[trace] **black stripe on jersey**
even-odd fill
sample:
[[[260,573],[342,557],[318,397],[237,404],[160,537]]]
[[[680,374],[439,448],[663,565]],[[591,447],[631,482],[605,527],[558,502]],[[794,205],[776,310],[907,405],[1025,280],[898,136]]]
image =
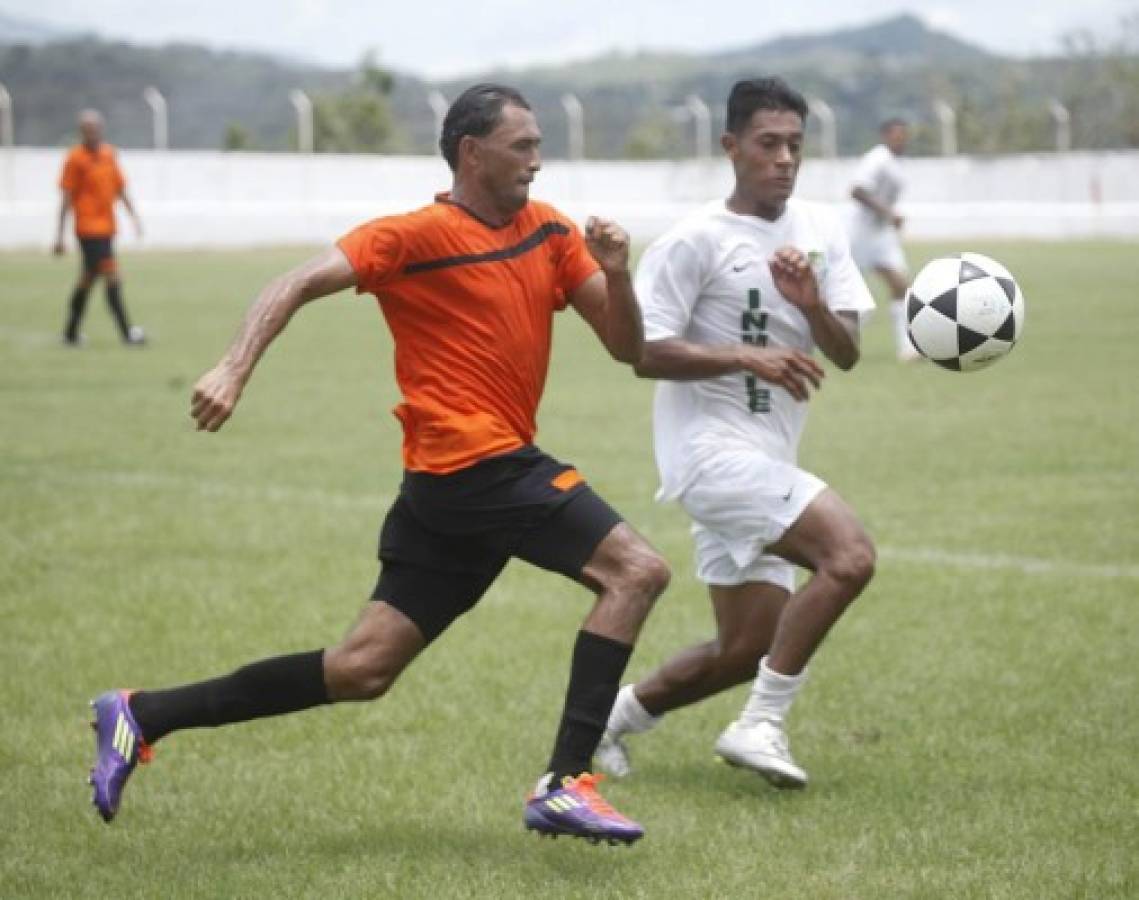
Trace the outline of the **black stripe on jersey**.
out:
[[[544,223],[523,240],[513,246],[478,254],[461,255],[411,263],[404,267],[403,274],[408,275],[456,266],[502,261],[517,257],[541,245],[552,235],[569,235],[569,228],[561,222],[553,221]]]

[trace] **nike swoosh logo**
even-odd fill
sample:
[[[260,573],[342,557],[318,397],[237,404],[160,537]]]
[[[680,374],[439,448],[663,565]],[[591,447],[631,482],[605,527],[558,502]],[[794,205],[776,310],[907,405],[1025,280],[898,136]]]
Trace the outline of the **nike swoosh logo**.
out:
[[[744,262],[739,264],[735,264],[731,267],[733,272],[741,272],[749,266],[751,262]]]

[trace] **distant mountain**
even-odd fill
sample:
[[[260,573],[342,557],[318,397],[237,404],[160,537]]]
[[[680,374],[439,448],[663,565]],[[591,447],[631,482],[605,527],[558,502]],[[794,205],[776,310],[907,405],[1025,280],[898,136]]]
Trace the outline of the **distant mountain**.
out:
[[[888,116],[905,115],[915,124],[914,152],[936,152],[937,130],[932,114],[933,99],[946,100],[958,110],[960,146],[967,152],[1048,148],[1053,133],[1047,102],[1057,96],[1070,106],[1077,147],[1130,146],[1136,142],[1134,103],[1104,80],[1107,67],[1088,57],[1075,64],[1062,59],[1009,60],[927,26],[915,16],[901,15],[856,28],[783,37],[757,44],[701,54],[650,52],[609,54],[565,64],[494,71],[437,84],[397,71],[390,104],[406,150],[434,151],[435,123],[427,95],[437,89],[450,99],[475,80],[499,80],[518,86],[530,100],[543,128],[545,153],[554,158],[564,154],[569,140],[561,96],[573,92],[585,107],[586,156],[601,158],[682,156],[692,152],[692,126],[676,110],[691,93],[701,96],[713,111],[713,131],[722,127],[724,98],[736,79],[779,73],[805,94],[826,101],[836,113],[840,152],[857,153],[875,141],[877,123]],[[157,85],[169,103],[171,147],[220,148],[228,130],[239,125],[256,149],[287,149],[293,142],[294,115],[287,96],[296,87],[315,95],[342,92],[357,75],[263,54],[219,51],[193,45],[138,46],[95,38],[12,38],[13,23],[40,37],[51,30],[0,15],[0,79],[12,94],[17,142],[26,145],[61,145],[73,139],[75,111],[90,105],[104,111],[112,140],[123,146],[149,146],[150,117],[140,95],[147,85]]]
[[[932,29],[916,16],[904,14],[877,23],[819,34],[785,36],[744,49],[717,54],[718,58],[725,61],[735,58],[768,59],[774,61],[798,61],[813,57],[825,60],[839,57],[872,58],[892,61],[897,64],[922,64],[931,60],[977,63],[996,58],[991,53],[950,35]]]
[[[0,44],[24,43],[31,44],[40,44],[74,37],[80,34],[78,30],[61,28],[34,20],[15,17],[0,11]]]
[[[713,130],[723,127],[723,102],[735,80],[777,73],[803,92],[830,103],[839,121],[839,150],[855,153],[875,142],[878,122],[899,114],[920,123],[929,118],[934,94],[957,104],[964,97],[988,107],[999,89],[1011,85],[1043,110],[1049,79],[1041,81],[1025,73],[1035,72],[1034,64],[1005,59],[930,27],[913,15],[899,15],[869,25],[813,34],[782,37],[748,46],[697,54],[643,52],[634,54],[615,53],[566,64],[489,72],[487,76],[524,86],[540,115],[549,146],[563,147],[565,127],[559,99],[566,90],[578,95],[586,110],[588,151],[595,156],[620,156],[667,142],[671,152],[688,152],[692,142],[673,119],[673,112],[690,93],[702,97],[713,110]],[[917,150],[933,150],[933,136],[918,131]],[[444,83],[442,91],[450,97],[461,88],[462,82]]]
[[[144,88],[153,85],[164,94],[169,107],[170,145],[177,148],[220,148],[228,126],[239,123],[262,148],[286,148],[294,120],[287,93],[295,87],[314,92],[339,89],[349,81],[347,73],[289,64],[258,54],[221,52],[187,44],[140,46],[82,37],[33,47],[22,43],[0,48],[0,80],[6,84],[13,100],[16,140],[21,144],[57,146],[74,140],[76,111],[89,106],[104,112],[111,141],[125,147],[148,147],[151,134],[150,111],[141,98]]]

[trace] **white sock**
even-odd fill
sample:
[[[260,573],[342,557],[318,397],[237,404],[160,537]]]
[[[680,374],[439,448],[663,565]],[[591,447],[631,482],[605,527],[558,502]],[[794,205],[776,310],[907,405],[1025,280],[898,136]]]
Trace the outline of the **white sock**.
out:
[[[757,675],[747,702],[740,716],[740,722],[745,725],[754,725],[762,721],[769,721],[781,727],[797,694],[807,677],[806,668],[798,676],[788,676],[774,671],[768,667],[766,656],[761,659]]]
[[[650,730],[659,722],[661,717],[654,717],[646,710],[635,695],[634,685],[629,684],[619,690],[608,721],[607,730],[618,736],[628,733],[640,733]]]
[[[539,779],[533,791],[533,796],[538,797],[544,796],[558,786],[552,785],[553,772],[547,772]]]
[[[913,349],[907,333],[906,309],[904,299],[895,299],[891,301],[890,312],[892,322],[897,353],[901,355],[912,353]]]

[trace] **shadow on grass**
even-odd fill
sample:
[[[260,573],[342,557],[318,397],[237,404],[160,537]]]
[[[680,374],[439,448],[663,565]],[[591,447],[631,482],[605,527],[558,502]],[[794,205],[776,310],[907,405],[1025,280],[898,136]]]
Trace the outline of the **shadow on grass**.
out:
[[[613,878],[641,870],[647,863],[644,846],[631,848],[596,845],[570,838],[542,839],[524,829],[519,818],[514,823],[465,821],[443,822],[437,817],[412,822],[395,815],[333,828],[306,827],[304,832],[273,833],[265,830],[239,847],[220,839],[194,847],[198,864],[231,869],[231,873],[254,866],[284,874],[290,871],[320,881],[333,880],[345,886],[357,881],[382,885],[401,893],[416,885],[431,884],[435,896],[491,896],[507,885],[512,890],[547,889],[559,883],[573,884],[575,895],[602,896],[613,887]]]
[[[623,790],[629,791],[635,784],[641,794],[651,794],[656,802],[702,806],[707,805],[744,803],[770,810],[783,812],[796,808],[809,810],[821,801],[831,802],[852,797],[851,784],[839,773],[833,773],[831,777],[819,777],[804,790],[786,790],[773,787],[758,774],[744,768],[734,767],[711,755],[707,761],[685,760],[670,762],[656,762],[638,767],[635,775],[623,784]]]

